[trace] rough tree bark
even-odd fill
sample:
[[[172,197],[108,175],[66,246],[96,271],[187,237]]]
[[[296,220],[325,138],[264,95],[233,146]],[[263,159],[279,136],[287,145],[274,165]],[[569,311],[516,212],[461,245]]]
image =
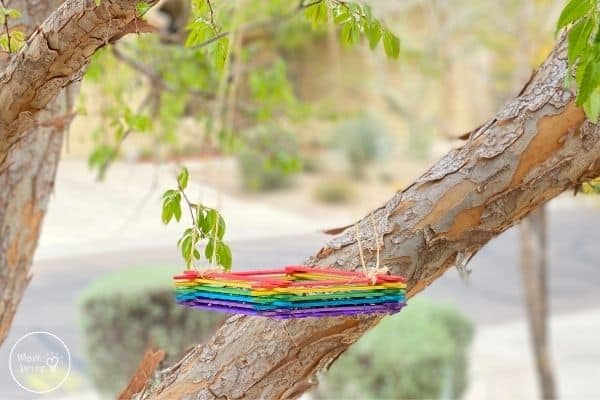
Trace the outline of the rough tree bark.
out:
[[[4,340],[8,333],[14,314],[30,278],[30,268],[43,217],[53,185],[56,168],[60,154],[64,128],[70,119],[51,121],[56,117],[67,113],[66,97],[62,95],[50,103],[36,116],[23,139],[13,145],[9,152],[0,158],[6,160],[7,168],[0,168],[0,344]],[[5,1],[7,7],[18,7],[24,16],[18,21],[29,34],[60,4],[60,0],[40,0],[29,2],[25,5],[16,1]],[[5,60],[0,61],[0,67],[6,67],[7,54]],[[0,144],[0,149],[6,148]]]
[[[565,44],[562,39],[518,97],[507,104],[462,147],[450,152],[408,188],[400,192],[372,214],[381,236],[377,242],[369,216],[355,224],[367,251],[369,263],[374,264],[376,243],[381,243],[381,263],[408,278],[408,295],[412,296],[425,288],[452,266],[465,264],[483,245],[553,197],[587,179],[600,174],[600,129],[585,119],[583,111],[574,105],[574,94],[563,87],[567,69]],[[174,366],[160,373],[158,381],[139,396],[144,399],[280,399],[295,398],[314,385],[317,372],[327,367],[365,332],[379,321],[382,317],[334,318],[279,321],[265,318],[234,316],[229,319],[207,343],[193,348]],[[305,262],[355,270],[360,265],[354,228],[348,228]]]
[[[13,7],[23,12],[23,18],[17,22],[32,34],[23,50],[6,61],[0,60],[0,67],[4,67],[0,77],[0,345],[6,337],[14,315],[30,278],[30,269],[42,222],[53,186],[65,129],[69,124],[70,101],[77,93],[77,82],[93,53],[108,42],[134,30],[136,0],[104,0],[97,7],[94,0],[67,0],[59,7],[63,0],[39,0],[24,2],[15,0],[5,1],[6,7]]]

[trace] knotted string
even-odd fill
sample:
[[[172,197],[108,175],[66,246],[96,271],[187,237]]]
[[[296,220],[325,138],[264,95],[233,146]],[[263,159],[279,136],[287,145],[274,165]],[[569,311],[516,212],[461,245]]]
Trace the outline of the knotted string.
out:
[[[375,284],[377,280],[377,275],[381,274],[385,274],[389,273],[389,267],[380,267],[380,258],[379,237],[379,233],[375,222],[373,216],[372,212],[369,216],[372,225],[375,238],[376,250],[376,262],[375,267],[367,268],[362,246],[362,244],[358,228],[359,222],[354,226],[355,234],[359,250],[359,254],[362,267],[365,277],[369,280],[371,284]]]

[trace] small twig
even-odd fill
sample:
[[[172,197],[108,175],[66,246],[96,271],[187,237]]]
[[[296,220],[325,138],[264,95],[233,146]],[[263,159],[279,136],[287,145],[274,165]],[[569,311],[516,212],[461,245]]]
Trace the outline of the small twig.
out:
[[[217,26],[215,22],[215,15],[214,10],[212,5],[211,0],[206,0],[206,2],[209,8],[210,18],[211,24],[214,29],[217,29]]]
[[[195,224],[196,220],[196,215],[195,217],[194,212],[195,204],[190,201],[187,195],[184,190],[180,187],[179,188],[180,193],[181,191],[182,196],[188,207],[192,221],[193,224]]]
[[[99,176],[103,176],[111,163],[115,160],[123,143],[128,136],[133,132],[133,129],[129,128],[125,130],[117,142],[113,153],[111,157],[107,161],[107,162],[99,167]],[[137,110],[137,113],[140,114],[148,105],[153,96],[154,92],[155,91],[151,90],[141,103]]]
[[[131,68],[141,73],[147,77],[152,85],[161,89],[173,93],[178,91],[166,82],[158,73],[147,66],[122,52],[116,45],[112,45],[111,51],[115,58],[122,62]],[[206,99],[213,99],[216,95],[211,92],[194,89],[187,91],[191,94]]]
[[[321,3],[324,0],[316,0],[307,4],[302,1],[290,12],[283,14],[244,25],[234,30],[221,32],[214,36],[198,44],[191,47],[195,49],[204,47],[221,39],[235,32],[246,32],[254,29],[273,24],[274,25],[278,25],[294,16],[299,12],[314,5]]]
[[[8,15],[4,15],[4,25],[6,32],[8,44],[8,54],[12,53],[11,42],[11,37],[9,28],[8,23]],[[0,5],[1,3],[2,8],[6,10],[6,8],[4,0],[0,0]]]
[[[303,9],[308,8],[312,6],[316,5],[320,3],[325,0],[316,0],[305,4],[304,1],[305,0],[302,0],[298,3],[300,4],[296,7],[299,9]],[[339,2],[342,3],[343,5],[343,2]]]
[[[196,245],[198,241],[196,226],[197,215],[194,214],[194,208],[196,209],[196,213],[199,213],[200,211],[196,205],[190,201],[187,195],[183,189],[178,185],[179,192],[182,194],[183,198],[187,205],[190,213],[192,225],[192,237],[189,256],[190,264],[188,267],[188,269],[190,265],[195,269],[197,269],[194,262],[194,258],[193,254],[196,249]]]

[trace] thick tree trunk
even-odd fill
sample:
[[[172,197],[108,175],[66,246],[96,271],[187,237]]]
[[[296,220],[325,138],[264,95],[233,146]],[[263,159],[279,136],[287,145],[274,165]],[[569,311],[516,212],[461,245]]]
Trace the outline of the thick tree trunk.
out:
[[[6,337],[14,315],[30,278],[30,269],[43,218],[54,183],[54,179],[62,145],[63,133],[70,119],[66,118],[58,118],[67,114],[66,98],[63,94],[36,116],[23,139],[14,143],[12,148],[4,156],[6,167],[0,169],[0,345]],[[5,1],[6,6],[19,9],[23,16],[18,22],[29,34],[60,4],[60,0],[40,0],[24,3],[17,1]]]
[[[22,51],[10,57],[6,66],[0,59],[0,67],[5,67],[0,75],[0,345],[6,337],[13,318],[30,278],[30,269],[42,222],[53,186],[63,139],[63,133],[70,123],[70,100],[76,96],[79,87],[76,83],[93,53],[108,42],[134,30],[131,23],[135,18],[135,0],[103,0],[98,7],[95,0],[41,0],[26,1],[5,1],[6,7],[15,7],[24,15],[17,23],[24,26],[28,33],[33,33]]]
[[[557,398],[550,350],[548,340],[548,333],[547,320],[548,316],[547,291],[547,228],[545,207],[540,207],[521,222],[521,263],[522,277],[531,339],[538,378],[541,399],[553,399]]]
[[[575,106],[573,93],[563,87],[567,70],[565,42],[561,41],[518,98],[510,102],[462,147],[452,151],[407,189],[397,194],[373,214],[381,236],[376,242],[369,216],[356,223],[364,245],[368,246],[368,262],[374,263],[376,243],[383,243],[381,250],[382,264],[408,278],[408,295],[412,296],[425,288],[452,266],[464,264],[488,241],[515,224],[545,202],[582,181],[600,174],[600,129],[585,119],[583,111]],[[377,323],[381,317],[333,318],[279,321],[265,318],[236,316],[229,319],[210,341],[189,351],[177,365],[160,374],[158,383],[147,389],[142,399],[258,399],[294,398],[314,385],[316,373],[327,367],[366,331]],[[306,261],[310,264],[355,269],[360,265],[354,229],[350,228],[333,239],[314,256]]]
[[[0,344],[5,339],[13,318],[30,278],[30,268],[40,232],[41,224],[54,184],[54,180],[62,146],[64,126],[54,126],[34,128],[11,149],[7,158],[9,167],[0,173]],[[64,102],[54,101],[52,105],[37,116],[36,121],[49,120],[60,114],[64,114],[66,110]]]

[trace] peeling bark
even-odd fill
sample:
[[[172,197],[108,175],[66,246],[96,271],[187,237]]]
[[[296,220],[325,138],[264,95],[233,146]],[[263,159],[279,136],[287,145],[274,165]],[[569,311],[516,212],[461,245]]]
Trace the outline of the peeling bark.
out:
[[[70,101],[78,92],[78,81],[93,52],[112,40],[132,31],[130,25],[135,19],[136,0],[104,0],[97,7],[94,0],[36,0],[25,2],[14,0],[6,1],[6,5],[20,10],[24,17],[18,21],[30,35],[26,45],[19,53],[12,56],[5,66],[0,59],[0,67],[4,67],[0,75],[0,345],[6,337],[14,315],[30,279],[30,270],[42,223],[53,187],[64,134],[69,125]]]
[[[30,279],[30,269],[42,222],[53,186],[63,138],[63,130],[55,127],[37,128],[17,143],[8,155],[9,167],[0,173],[0,344],[6,337],[14,315]],[[64,103],[57,101],[41,113],[40,117],[51,116],[64,110]]]
[[[381,237],[377,240],[369,215],[356,223],[369,264],[374,266],[376,245],[381,244],[381,264],[408,278],[408,295],[413,296],[425,288],[452,266],[466,263],[481,247],[551,198],[585,180],[600,174],[600,129],[585,119],[584,111],[574,106],[574,93],[562,87],[567,69],[565,44],[563,39],[517,98],[507,104],[462,147],[452,151],[409,187],[398,193],[372,214]],[[266,318],[236,316],[229,319],[211,340],[190,350],[177,365],[160,373],[157,382],[140,397],[144,399],[284,399],[296,397],[316,384],[316,374],[331,363],[363,334],[380,320],[380,316],[348,318],[344,317],[280,321]],[[346,269],[358,269],[360,264],[354,228],[348,228],[305,262],[312,265],[329,266]]]
[[[62,145],[63,132],[68,124],[46,123],[51,119],[67,112],[67,102],[64,94],[46,106],[33,120],[36,127],[29,128],[22,140],[18,141],[5,155],[7,163],[4,169],[0,168],[0,344],[4,341],[19,303],[30,279],[30,269],[43,218],[54,183],[54,179]],[[24,16],[18,21],[29,34],[60,4],[61,0],[37,0],[23,4],[19,1],[6,2],[7,7],[14,7],[19,9]],[[75,88],[69,90],[74,94]]]
[[[131,24],[136,21],[136,5],[139,0],[102,0],[98,6],[95,0],[67,0],[31,34],[25,47],[13,57],[0,75],[0,154],[0,172],[6,168],[6,160],[9,148],[15,144],[23,134],[34,126],[35,114],[46,107],[59,93],[62,88],[79,80],[93,53],[105,45],[127,33],[132,32]],[[148,5],[154,5],[158,0],[147,0]],[[41,6],[49,2],[37,1]]]

